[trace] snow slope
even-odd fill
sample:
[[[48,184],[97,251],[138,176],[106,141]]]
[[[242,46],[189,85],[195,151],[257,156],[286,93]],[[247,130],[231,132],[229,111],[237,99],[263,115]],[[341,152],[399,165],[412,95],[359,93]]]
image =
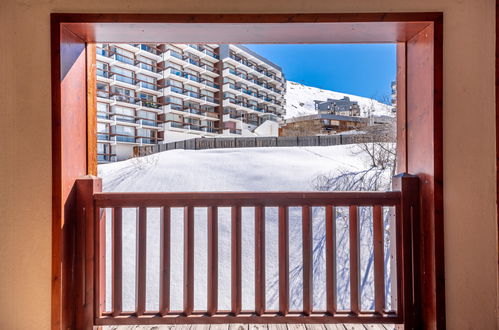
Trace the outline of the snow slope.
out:
[[[328,147],[299,147],[195,150],[174,150],[135,159],[99,166],[99,176],[103,178],[104,191],[125,192],[220,191],[313,191],[313,179],[319,173],[334,173],[340,170],[359,171],[365,169],[367,163],[362,155],[354,155],[352,146],[332,146]],[[123,300],[123,310],[133,310],[135,295],[135,209],[123,209],[123,255],[128,257],[124,259],[123,280],[124,295]],[[195,208],[195,309],[206,309],[207,239],[206,208]],[[159,260],[159,209],[148,209],[147,260],[147,310],[158,310]],[[290,230],[290,293],[292,309],[300,309],[302,301],[301,208],[290,208],[289,226]],[[266,264],[267,309],[277,309],[278,297],[277,208],[266,208]],[[243,262],[243,309],[254,309],[254,209],[243,208],[242,226],[243,238],[242,246]],[[171,233],[172,247],[171,285],[172,309],[182,310],[183,266],[183,210],[173,208],[172,212]],[[230,309],[230,208],[219,208],[219,309]],[[313,208],[314,258],[314,306],[318,309],[325,309],[325,260],[324,249],[325,239],[324,208]],[[337,213],[337,250],[338,308],[347,308],[349,303],[348,248],[348,208],[340,208]],[[365,308],[371,308],[373,303],[372,278],[372,233],[369,220],[361,221],[361,249],[362,303]],[[107,220],[107,260],[111,259],[110,236],[111,223]],[[361,208],[361,219],[368,219],[369,208]],[[109,284],[111,271],[107,263],[107,280]],[[107,297],[111,296],[111,286],[107,284]],[[107,309],[112,302],[107,298]],[[107,219],[111,218],[110,209],[108,213]]]
[[[287,81],[287,87],[285,96],[286,104],[286,119],[300,116],[316,114],[317,112],[314,106],[314,100],[326,101],[329,98],[336,99],[340,99],[345,96],[349,97],[351,101],[357,101],[361,109],[361,117],[367,117],[370,109],[373,116],[394,116],[395,114],[391,111],[392,107],[372,99],[367,98],[318,88],[304,85],[291,81]]]

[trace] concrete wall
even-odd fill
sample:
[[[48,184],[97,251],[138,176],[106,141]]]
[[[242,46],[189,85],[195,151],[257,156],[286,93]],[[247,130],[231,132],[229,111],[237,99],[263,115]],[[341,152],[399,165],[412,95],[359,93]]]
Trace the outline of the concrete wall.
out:
[[[128,159],[132,157],[133,157],[133,145],[129,144],[117,144],[114,146],[117,160],[120,161]]]
[[[258,136],[274,136],[274,137],[278,136],[279,132],[279,124],[276,122],[270,120],[266,120],[266,121],[256,128],[255,127],[254,133]]]
[[[374,0],[272,0],[235,1],[219,0],[203,1],[193,0],[175,1],[153,0],[87,0],[1,0],[0,5],[0,74],[2,78],[0,104],[1,113],[0,130],[1,151],[0,168],[0,329],[50,329],[51,268],[51,122],[49,13],[54,12],[141,12],[145,13],[232,12],[343,12],[444,11],[444,200],[445,226],[446,308],[448,329],[494,329],[497,325],[497,227],[495,203],[495,112],[494,86],[495,0],[422,0],[416,1]]]

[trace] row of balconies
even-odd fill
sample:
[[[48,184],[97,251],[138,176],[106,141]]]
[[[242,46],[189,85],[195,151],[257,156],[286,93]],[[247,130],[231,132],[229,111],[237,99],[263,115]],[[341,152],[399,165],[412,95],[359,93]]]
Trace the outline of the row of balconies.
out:
[[[146,62],[140,60],[134,57],[129,57],[122,54],[117,53],[109,49],[96,48],[96,54],[109,59],[123,63],[127,65],[133,66],[140,69],[146,70],[153,73],[160,73],[163,69],[157,65],[157,61],[151,59],[153,62],[153,64]],[[108,60],[102,59],[106,62],[110,61]]]
[[[157,83],[155,83],[136,78],[135,76],[132,77],[117,73],[107,70],[98,69],[96,74],[100,77],[105,78],[104,81],[111,84],[119,83],[119,82],[127,84],[132,86],[124,86],[134,88],[134,91],[137,86],[140,89],[145,88],[152,91],[158,92],[163,87]]]
[[[211,61],[215,61],[219,60],[219,55],[217,54],[213,51],[201,45],[191,44],[175,44],[176,47],[179,48],[183,49],[184,52],[188,52],[200,58],[207,59]],[[167,44],[163,44],[159,47],[161,47],[163,51],[163,53],[165,53],[170,50],[176,52],[176,51],[170,48],[169,48]]]
[[[192,131],[196,132],[205,133],[219,134],[220,130],[220,129],[215,127],[204,125],[197,124],[181,121],[180,121],[169,120],[165,122],[165,129],[169,129],[183,131]]]
[[[223,72],[223,76],[230,76],[232,75],[235,79],[239,78],[249,82],[256,86],[257,87],[262,87],[270,91],[271,92],[276,93],[280,96],[282,95],[283,91],[279,90],[279,89],[268,84],[263,81],[262,81],[248,77],[247,74],[243,73],[231,68],[225,68]]]
[[[166,105],[165,112],[171,112],[176,113],[181,115],[186,114],[195,115],[192,117],[197,117],[197,118],[215,121],[219,119],[219,114],[216,112],[212,112],[207,110],[200,107],[196,107],[192,105],[187,105],[187,106],[176,104],[171,103]]]
[[[110,132],[97,132],[97,141],[104,142],[108,142],[112,144],[119,142],[123,143],[136,144],[156,144],[164,139],[157,137],[146,137],[134,135],[130,135],[118,133]]]
[[[159,66],[164,70],[170,67],[166,62],[172,62],[176,63],[184,68],[190,68],[199,72],[210,76],[217,77],[219,73],[218,69],[214,66],[210,64],[205,63],[190,56],[183,55],[173,50],[167,50],[164,55],[164,62],[159,63]]]
[[[122,54],[117,53],[109,49],[97,48],[97,54],[126,64],[156,73],[159,73],[166,69],[163,61],[159,65],[153,64],[148,63],[140,60],[134,57],[129,57]],[[213,66],[196,59],[191,56],[186,55],[182,55],[172,50],[165,50],[167,58],[172,57],[176,58],[182,61],[185,66],[198,68],[204,71],[208,71],[205,73],[218,75],[218,70]],[[191,47],[197,47],[197,45],[188,45]],[[204,51],[209,52],[206,48]]]
[[[158,129],[162,129],[158,126],[161,124],[161,121],[154,119],[148,118],[144,118],[137,116],[119,114],[111,112],[106,112],[98,111],[97,116],[98,120],[102,122],[107,122],[111,124],[111,125],[115,125],[123,123],[140,128],[144,126],[147,128]]]
[[[230,53],[229,58],[241,64],[242,64],[256,72],[261,76],[270,78],[279,82],[282,82],[282,79],[278,77],[274,74],[273,73],[269,73],[267,70],[253,64],[244,58],[241,57]]]
[[[205,95],[200,92],[198,92],[172,85],[166,85],[164,91],[165,92],[174,96],[181,98],[186,101],[193,99],[203,104],[208,104],[214,106],[219,106],[219,101],[215,98],[211,96]]]
[[[267,120],[278,122],[278,116],[274,114],[269,113],[259,116],[259,118],[258,119],[254,118],[249,118],[244,115],[244,112],[238,112],[228,109],[224,109],[224,113],[223,120],[224,123],[229,121],[236,122],[241,122],[255,126],[255,127],[261,124]]]
[[[282,103],[276,99],[270,98],[266,95],[257,93],[257,92],[248,89],[244,87],[240,86],[230,83],[225,83],[223,91],[225,92],[231,89],[236,92],[238,92],[243,96],[247,96],[252,97],[255,101],[260,102],[264,101],[263,102],[280,106],[282,105]]]
[[[215,90],[215,91],[219,89],[219,84],[213,82],[213,81],[199,77],[183,71],[171,67],[165,68],[165,78],[172,77],[179,79],[184,82],[187,82],[196,86],[201,87],[207,87]]]
[[[117,160],[116,154],[112,153],[98,153],[97,155],[97,159],[98,163],[116,162]]]
[[[162,111],[162,104],[158,102],[154,102],[143,99],[138,97],[134,97],[113,92],[102,90],[97,90],[97,97],[103,99],[108,100],[114,102],[122,102],[127,104],[131,106],[136,109],[144,108],[148,110]]]
[[[97,97],[118,102],[123,102],[137,110],[143,108],[148,110],[163,111],[163,105],[170,109],[181,111],[185,111],[198,114],[202,114],[206,116],[218,119],[218,113],[210,111],[202,107],[206,105],[213,107],[219,104],[212,102],[217,100],[207,96],[203,96],[198,106],[192,104],[184,105],[175,104],[168,102],[155,102],[147,101],[141,98],[133,97],[110,92],[106,91],[97,90]],[[182,89],[173,88],[173,91],[178,91],[179,96],[187,95],[191,97],[193,93],[185,94]],[[187,99],[183,101],[187,101]]]
[[[209,55],[211,58],[219,60],[219,56],[213,52],[199,45],[188,44],[186,49],[188,50],[192,49],[197,51],[198,53],[199,60],[188,55],[181,54],[171,49],[161,46],[164,49],[158,48],[154,48],[149,45],[143,44],[131,44],[132,46],[148,52],[157,56],[164,52],[165,54],[165,59],[175,58],[184,62],[184,63],[191,64],[206,71],[218,74],[218,70],[213,66],[201,61],[202,55]],[[110,49],[97,48],[97,54],[106,57],[119,61],[126,64],[135,66],[139,65],[140,68],[153,72],[158,73],[165,69],[161,63],[158,65],[145,62],[133,57],[128,57],[122,54],[120,54]],[[283,80],[275,74],[267,71],[267,70],[253,64],[247,60],[237,55],[232,54],[228,57],[237,62],[242,64],[258,73],[262,77],[267,77],[275,80],[279,82],[283,82]]]
[[[270,109],[257,104],[257,105],[250,103],[248,103],[243,100],[228,97],[224,98],[223,103],[224,108],[227,107],[234,107],[238,110],[242,110],[246,111],[248,110],[252,111],[255,111],[259,113],[278,113],[277,109]]]

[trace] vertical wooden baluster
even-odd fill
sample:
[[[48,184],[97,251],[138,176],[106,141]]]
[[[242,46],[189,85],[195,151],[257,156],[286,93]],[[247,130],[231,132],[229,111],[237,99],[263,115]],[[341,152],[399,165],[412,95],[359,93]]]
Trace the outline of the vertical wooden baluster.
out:
[[[96,211],[96,222],[95,227],[98,231],[97,235],[98,239],[96,241],[96,250],[99,255],[97,280],[98,282],[98,293],[96,297],[99,300],[95,307],[96,307],[96,315],[101,316],[103,311],[105,311],[106,307],[106,216],[105,209],[96,208],[95,213]]]
[[[208,207],[208,256],[207,281],[208,289],[207,298],[208,314],[213,316],[216,312],[218,307],[218,206]]]
[[[241,245],[241,206],[232,206],[231,243],[231,272],[232,276],[231,281],[231,307],[233,315],[237,315],[241,312],[242,304],[242,282],[241,284],[242,277],[241,270],[242,266],[241,261],[241,254],[242,250]]]
[[[171,212],[170,207],[162,207],[160,217],[160,289],[159,295],[160,305],[159,311],[161,315],[164,316],[169,313],[170,307],[170,263],[171,254],[170,250],[171,246]]]
[[[288,207],[284,206],[280,206],[278,215],[279,221],[279,231],[278,229],[279,237],[278,241],[279,249],[279,310],[280,314],[284,315],[288,314],[289,308],[289,245],[288,238],[289,234],[288,215]]]
[[[402,203],[396,206],[395,217],[395,226],[396,240],[395,244],[396,248],[396,273],[397,271],[396,280],[397,282],[396,299],[397,312],[400,316],[404,314],[404,303],[406,302],[403,295],[404,293],[403,289],[404,283],[404,256],[403,233],[403,224],[404,204]]]
[[[146,262],[147,224],[147,208],[143,207],[138,207],[137,232],[137,274],[136,289],[137,287],[136,296],[136,312],[137,316],[143,315],[145,311],[146,291]]]
[[[326,208],[326,255],[326,279],[327,301],[327,312],[332,315],[336,313],[336,295],[337,291],[336,276],[336,217],[335,208],[329,204]]]
[[[265,232],[265,208],[261,206],[256,206],[255,209],[255,310],[257,315],[263,315],[265,311],[266,296],[265,293]]]
[[[302,242],[303,274],[303,313],[308,316],[312,313],[313,303],[313,255],[312,244],[313,240],[312,229],[312,208],[308,206],[302,206]]]
[[[358,210],[357,206],[349,206],[349,233],[350,255],[350,292],[351,312],[354,314],[359,314],[360,311],[359,304],[360,299],[359,294],[359,239],[358,216]]]
[[[375,301],[375,312],[381,314],[383,313],[385,305],[385,294],[384,289],[385,285],[384,276],[384,230],[382,214],[382,207],[378,205],[373,207],[373,232],[374,254],[374,279]]]
[[[184,314],[187,316],[191,315],[193,310],[194,290],[194,207],[188,206],[184,208]]]
[[[112,315],[116,317],[120,315],[122,311],[122,207],[115,207],[112,211],[112,264],[111,268],[112,274]]]

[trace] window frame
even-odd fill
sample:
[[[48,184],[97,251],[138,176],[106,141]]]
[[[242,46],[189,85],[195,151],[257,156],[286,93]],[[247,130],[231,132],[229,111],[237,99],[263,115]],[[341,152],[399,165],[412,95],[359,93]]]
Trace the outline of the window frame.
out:
[[[75,218],[71,211],[76,199],[74,180],[86,174],[95,175],[97,166],[96,142],[96,86],[95,43],[120,42],[122,37],[141,43],[151,43],[154,30],[146,27],[153,22],[156,27],[173,23],[184,23],[186,33],[204,33],[199,28],[204,24],[240,24],[250,26],[266,23],[271,31],[273,26],[278,30],[280,24],[288,24],[289,30],[285,36],[286,41],[301,37],[310,29],[328,26],[328,37],[337,38],[330,42],[397,42],[398,80],[398,168],[400,172],[412,172],[421,178],[422,233],[426,238],[414,243],[420,247],[421,264],[414,264],[418,272],[420,287],[415,288],[418,300],[415,309],[416,322],[428,329],[445,328],[445,310],[443,228],[442,103],[442,58],[443,13],[337,13],[303,14],[102,14],[57,13],[51,15],[52,85],[52,150],[53,170],[52,275],[52,329],[74,328],[81,311],[74,302],[80,293],[71,286],[73,270],[72,257]],[[218,37],[236,40],[234,34],[237,29],[225,29]],[[260,32],[254,42],[268,42],[271,35]],[[318,29],[317,38],[325,36]],[[252,36],[250,31],[244,36]]]

